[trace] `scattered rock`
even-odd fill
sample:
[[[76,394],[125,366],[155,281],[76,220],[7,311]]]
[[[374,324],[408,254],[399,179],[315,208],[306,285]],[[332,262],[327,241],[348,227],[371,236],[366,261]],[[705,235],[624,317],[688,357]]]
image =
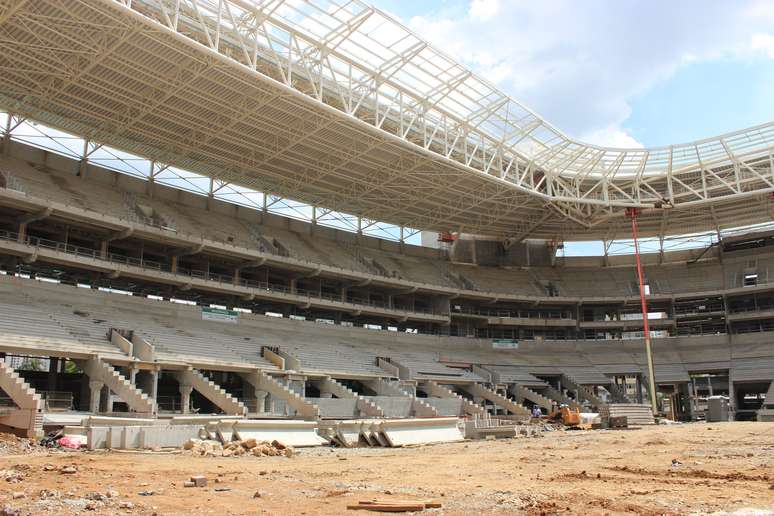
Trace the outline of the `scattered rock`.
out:
[[[14,500],[26,498],[26,494],[23,492],[13,492],[12,495],[12,499],[14,499]]]
[[[134,508],[134,506],[133,502],[129,501],[124,501],[119,503],[119,508],[124,509],[130,509]]]
[[[203,487],[207,486],[207,479],[205,476],[201,475],[196,475],[198,476],[194,476],[190,477],[190,482],[193,482],[194,486],[197,487]]]
[[[70,465],[68,466],[64,466],[59,469],[60,473],[65,474],[73,474],[77,473],[77,469],[74,465]]]

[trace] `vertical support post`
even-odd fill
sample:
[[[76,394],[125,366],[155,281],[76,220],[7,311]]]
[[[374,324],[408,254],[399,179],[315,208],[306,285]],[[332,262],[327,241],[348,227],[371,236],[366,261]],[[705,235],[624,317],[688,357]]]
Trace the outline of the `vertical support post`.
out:
[[[86,172],[87,168],[89,153],[89,143],[90,143],[88,139],[84,139],[83,151],[79,165],[79,170],[78,174],[81,179],[85,179]]]
[[[654,415],[658,414],[658,406],[656,396],[656,387],[652,351],[652,347],[649,327],[647,303],[645,295],[644,279],[643,275],[638,243],[638,233],[637,214],[638,212],[636,208],[629,208],[626,213],[631,218],[633,242],[634,242],[636,265],[639,285],[643,323],[644,337],[648,370],[648,385],[651,408]]]
[[[2,144],[3,151],[3,155],[6,157],[10,156],[11,131],[13,115],[10,113],[8,113],[5,127],[3,131]]]
[[[100,381],[89,381],[90,397],[90,412],[95,414],[99,413],[101,398],[102,388],[104,385],[104,383]]]
[[[191,385],[180,384],[179,389],[181,397],[181,414],[188,414],[190,411],[190,399],[193,388]]]

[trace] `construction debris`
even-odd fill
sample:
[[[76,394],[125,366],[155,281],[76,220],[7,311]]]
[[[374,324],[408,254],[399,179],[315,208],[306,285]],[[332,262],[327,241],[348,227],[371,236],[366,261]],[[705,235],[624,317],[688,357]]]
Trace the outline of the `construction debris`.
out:
[[[7,455],[25,454],[35,450],[36,446],[36,443],[33,439],[21,438],[13,434],[5,433],[0,433],[0,456]]]
[[[183,446],[183,450],[190,451],[193,455],[205,457],[209,456],[238,457],[246,455],[251,455],[256,457],[267,456],[279,456],[292,457],[294,454],[294,448],[276,440],[271,442],[265,441],[259,441],[253,438],[249,438],[242,441],[232,441],[222,444],[216,441],[193,439],[189,439]]]
[[[414,512],[421,511],[432,508],[441,508],[443,504],[433,501],[411,501],[389,500],[381,500],[376,499],[372,500],[361,500],[356,504],[346,506],[350,510],[365,510],[379,512]]]

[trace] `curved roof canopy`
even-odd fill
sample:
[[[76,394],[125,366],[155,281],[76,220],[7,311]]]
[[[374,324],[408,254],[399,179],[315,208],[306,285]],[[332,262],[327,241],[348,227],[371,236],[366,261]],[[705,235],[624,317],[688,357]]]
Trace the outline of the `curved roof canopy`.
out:
[[[678,234],[771,221],[774,186],[774,122],[694,143],[647,149],[607,149],[576,141],[385,14],[356,0],[0,0],[0,106],[7,110],[155,160],[242,185],[377,220],[424,229],[460,231],[518,239],[528,237],[568,239],[610,238],[626,229],[625,208],[639,208],[642,235]]]

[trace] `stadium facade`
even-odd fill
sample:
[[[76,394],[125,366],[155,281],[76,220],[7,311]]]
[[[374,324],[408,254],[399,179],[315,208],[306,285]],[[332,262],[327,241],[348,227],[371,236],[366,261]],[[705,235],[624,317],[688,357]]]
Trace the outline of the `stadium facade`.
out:
[[[0,0],[0,107],[7,113],[0,162],[0,351],[7,355],[0,386],[15,407],[0,422],[31,428],[56,407],[96,413],[186,413],[192,403],[205,411],[278,417],[333,418],[503,414],[524,418],[530,405],[598,407],[645,400],[648,380],[656,384],[660,406],[676,420],[703,417],[709,396],[727,395],[737,419],[771,418],[774,371],[774,233],[759,230],[721,238],[707,248],[644,254],[644,287],[637,279],[634,256],[559,257],[558,242],[627,236],[633,209],[643,236],[657,237],[770,223],[774,208],[774,123],[697,142],[654,149],[607,149],[576,142],[376,9],[358,3],[134,0],[48,1]],[[217,181],[303,201],[316,210],[343,212],[404,227],[473,237],[452,238],[448,248],[434,249],[379,239],[280,216],[219,200],[211,190],[202,196],[90,163],[89,150],[104,145],[149,159],[153,167],[180,167]],[[13,138],[13,126],[28,119],[85,138],[84,153],[77,160]],[[648,322],[652,331],[654,368],[650,374],[641,338]],[[649,309],[643,317],[639,289],[644,288]]]

